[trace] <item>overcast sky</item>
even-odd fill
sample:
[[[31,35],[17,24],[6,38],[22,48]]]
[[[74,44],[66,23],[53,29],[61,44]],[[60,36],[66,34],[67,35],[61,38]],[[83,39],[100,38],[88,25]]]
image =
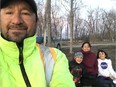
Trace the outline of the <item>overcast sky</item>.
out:
[[[87,12],[86,11],[91,8],[91,9],[95,9],[98,8],[98,7],[108,11],[108,10],[115,9],[116,11],[116,0],[83,0],[85,6],[86,4],[86,7],[81,10],[81,14],[82,12],[81,17],[86,18],[87,16]]]
[[[85,4],[92,7],[93,8],[97,8],[98,7],[106,9],[113,9],[111,8],[115,9],[114,8],[116,9],[116,0],[82,0],[86,3],[83,4]]]
[[[103,8],[108,10],[111,9],[116,9],[116,0],[82,0],[84,4],[84,5],[88,6],[85,8],[89,7],[88,8],[92,7],[90,8],[99,8],[97,7]],[[51,0],[51,2],[56,2],[57,4],[57,1],[62,2],[64,0]],[[39,1],[47,1],[45,0],[34,0],[38,2]]]
[[[97,6],[104,8],[116,8],[116,0],[81,0],[84,1],[84,5],[85,4],[92,7],[99,7]],[[34,0],[37,1],[47,1],[45,0]],[[51,0],[52,2],[56,0]],[[59,1],[60,1],[61,0],[59,0]]]
[[[87,10],[91,8],[91,9],[95,9],[99,7],[99,8],[103,8],[105,10],[115,9],[116,11],[116,0],[82,0],[85,6],[86,4],[86,7],[84,8],[82,8],[81,13],[82,13],[81,16],[83,16],[87,15],[86,12]],[[66,3],[62,1],[64,0],[51,0],[53,3],[53,1],[57,3],[61,3],[59,2]],[[61,7],[62,8],[61,11],[62,9],[61,13],[65,14],[65,10],[64,12],[65,8],[63,9],[62,5]],[[45,0],[36,0],[37,2],[40,1],[47,1]]]

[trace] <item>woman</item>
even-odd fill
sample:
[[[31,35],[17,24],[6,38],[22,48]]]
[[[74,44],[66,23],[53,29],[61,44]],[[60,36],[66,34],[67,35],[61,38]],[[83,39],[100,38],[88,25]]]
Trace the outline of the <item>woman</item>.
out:
[[[81,51],[83,54],[83,59],[82,64],[83,64],[86,71],[87,72],[83,74],[81,80],[81,84],[86,86],[87,85],[94,87],[105,87],[98,81],[97,77],[98,73],[98,65],[97,58],[95,54],[96,53],[91,52],[91,44],[88,42],[84,42],[81,47]]]
[[[112,85],[111,86],[111,87],[115,87],[114,83],[113,82],[114,79],[115,81],[116,77],[116,73],[113,68],[112,65],[111,59],[109,59],[107,53],[103,50],[99,50],[97,54],[98,62],[98,73],[99,71],[98,75],[99,77],[97,78],[101,81],[100,82],[108,84]]]

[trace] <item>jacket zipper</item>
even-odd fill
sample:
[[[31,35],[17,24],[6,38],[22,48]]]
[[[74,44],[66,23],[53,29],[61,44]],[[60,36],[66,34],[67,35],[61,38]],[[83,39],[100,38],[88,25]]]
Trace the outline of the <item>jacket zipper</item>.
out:
[[[23,77],[27,87],[31,87],[31,85],[27,76],[23,62],[23,56],[22,47],[19,47],[19,63],[22,74]]]

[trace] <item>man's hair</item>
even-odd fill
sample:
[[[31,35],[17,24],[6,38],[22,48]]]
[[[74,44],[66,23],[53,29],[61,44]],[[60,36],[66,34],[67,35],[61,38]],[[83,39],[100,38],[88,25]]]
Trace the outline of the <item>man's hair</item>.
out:
[[[22,1],[27,3],[35,14],[36,16],[36,20],[38,20],[37,13],[37,8],[36,4],[34,0],[1,0],[1,5],[0,9],[7,7],[11,2],[13,2]]]

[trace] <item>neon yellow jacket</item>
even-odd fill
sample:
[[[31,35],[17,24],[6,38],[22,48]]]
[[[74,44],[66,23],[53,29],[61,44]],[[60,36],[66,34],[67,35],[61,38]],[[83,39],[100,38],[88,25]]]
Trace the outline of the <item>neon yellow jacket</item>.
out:
[[[4,39],[0,36],[0,87],[26,87],[26,84],[22,75],[19,63],[19,50],[15,42],[10,42]],[[26,73],[30,83],[32,87],[46,87],[46,83],[45,76],[44,68],[40,55],[40,51],[36,45],[36,36],[34,36],[29,38],[28,38],[24,40],[23,51],[23,62],[25,70]],[[50,87],[75,87],[72,76],[69,71],[68,68],[69,67],[68,64],[67,58],[65,56],[62,52],[54,48],[53,48],[55,51],[57,55],[56,56],[56,62],[54,68],[52,79],[50,83]]]

